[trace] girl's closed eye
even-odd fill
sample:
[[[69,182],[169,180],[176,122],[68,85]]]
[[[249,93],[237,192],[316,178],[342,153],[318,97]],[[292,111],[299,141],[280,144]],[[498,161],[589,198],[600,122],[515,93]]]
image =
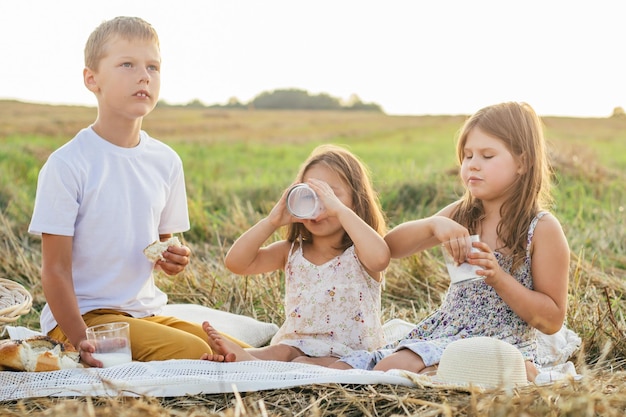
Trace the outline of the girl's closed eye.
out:
[[[484,159],[490,159],[494,157],[496,155],[490,154],[483,154],[479,156],[483,158]],[[465,154],[464,158],[468,160],[471,160],[473,157],[473,155],[471,154]]]

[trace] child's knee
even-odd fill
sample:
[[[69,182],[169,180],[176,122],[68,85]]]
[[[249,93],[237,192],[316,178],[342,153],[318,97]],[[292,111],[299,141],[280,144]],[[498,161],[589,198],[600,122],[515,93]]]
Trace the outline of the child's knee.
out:
[[[395,352],[379,361],[373,368],[375,370],[387,371],[393,369],[400,369],[407,370],[412,372],[419,373],[426,367],[421,357],[417,354],[408,349],[402,349]]]
[[[180,341],[180,349],[175,355],[172,359],[200,359],[201,356],[206,353],[215,353],[206,341],[194,335],[190,335],[186,337]]]
[[[200,359],[203,354],[209,353],[213,353],[207,342],[196,336],[191,334],[184,334],[174,339],[165,340],[151,346],[133,346],[133,353],[138,355],[133,359],[141,361],[158,361],[174,359]]]

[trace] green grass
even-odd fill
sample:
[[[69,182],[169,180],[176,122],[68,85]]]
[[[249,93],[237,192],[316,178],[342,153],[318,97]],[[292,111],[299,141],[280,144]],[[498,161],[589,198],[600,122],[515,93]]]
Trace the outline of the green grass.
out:
[[[192,229],[183,236],[193,252],[192,262],[185,272],[173,278],[157,274],[158,285],[169,294],[171,301],[196,303],[277,323],[282,323],[282,275],[277,273],[240,277],[224,269],[223,257],[231,242],[269,211],[285,187],[293,181],[300,165],[314,147],[325,142],[346,145],[368,165],[391,227],[403,221],[428,216],[455,199],[461,191],[456,171],[454,138],[465,117],[459,116],[395,117],[365,113],[221,111],[200,109],[158,108],[143,124],[149,133],[174,147],[184,161]],[[580,384],[514,393],[513,397],[459,393],[411,388],[400,394],[395,387],[368,387],[361,391],[318,387],[257,393],[273,413],[281,414],[281,404],[287,403],[295,415],[334,415],[332,411],[307,414],[312,405],[346,402],[346,409],[360,410],[350,404],[374,401],[391,405],[387,414],[377,405],[377,415],[418,415],[428,411],[428,404],[415,402],[426,397],[430,404],[450,408],[450,415],[510,415],[512,401],[530,415],[622,415],[626,401],[626,322],[626,186],[626,119],[544,118],[556,178],[554,214],[561,220],[572,251],[567,325],[581,336],[584,346],[574,359],[580,372],[592,366],[595,373]],[[27,233],[35,192],[37,174],[47,156],[95,118],[94,109],[32,105],[0,101],[0,276],[22,283],[34,296],[33,310],[16,323],[38,329],[38,313],[45,303],[38,274],[41,258],[39,239]],[[383,303],[383,319],[398,318],[416,322],[437,308],[448,283],[439,253],[434,250],[392,262],[387,272]],[[240,415],[232,409],[233,396],[178,397],[174,406],[148,398],[150,412],[144,404],[132,405],[124,398],[89,405],[89,415],[196,415],[196,404],[209,403],[225,415]],[[0,405],[1,415],[85,415],[83,403],[68,400]],[[257,409],[251,393],[245,399],[250,416]]]
[[[455,137],[465,117],[460,116],[397,117],[364,113],[300,112],[227,112],[171,108],[158,110],[145,121],[145,128],[153,136],[171,145],[182,158],[185,168],[192,229],[183,236],[194,250],[195,268],[184,277],[186,290],[176,287],[181,283],[162,281],[175,299],[195,301],[281,321],[280,310],[271,304],[280,304],[280,293],[259,294],[249,289],[262,277],[237,278],[224,269],[221,260],[232,241],[269,211],[282,192],[294,179],[300,165],[318,144],[333,143],[345,146],[359,156],[369,168],[391,227],[407,220],[429,216],[458,197],[462,191],[458,179],[455,152]],[[624,163],[626,159],[626,121],[619,119],[582,119],[550,118],[544,121],[556,177],[554,214],[561,220],[573,254],[572,281],[576,275],[576,264],[582,261],[584,282],[611,280],[619,314],[622,310],[626,257]],[[27,229],[34,200],[37,174],[48,154],[72,137],[80,121],[84,127],[92,122],[93,114],[85,109],[62,108],[47,117],[56,120],[54,133],[43,134],[40,130],[24,131],[30,125],[7,117],[21,133],[0,135],[0,211],[6,217],[24,255],[33,265],[27,267],[8,263],[1,267],[5,276],[15,275],[15,268],[29,269],[19,274],[35,290],[36,308],[44,304],[36,273],[39,261],[38,239],[28,235]],[[388,274],[388,289],[385,295],[387,313],[417,319],[434,307],[445,289],[438,254],[427,252],[412,258],[394,262]],[[589,331],[607,316],[579,318],[573,310],[568,317],[579,324],[582,331]],[[604,297],[598,289],[585,286],[595,304]],[[55,109],[45,107],[43,112],[37,108],[32,114],[47,114]],[[416,286],[409,298],[403,284]],[[208,278],[212,282],[210,291],[202,288]],[[596,341],[595,351],[600,352],[603,338]],[[581,299],[589,295],[572,294],[574,298]]]

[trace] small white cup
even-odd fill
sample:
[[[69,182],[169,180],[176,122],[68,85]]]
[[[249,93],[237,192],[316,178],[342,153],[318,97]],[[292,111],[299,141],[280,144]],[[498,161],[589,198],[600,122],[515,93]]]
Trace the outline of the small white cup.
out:
[[[441,244],[444,259],[452,284],[456,284],[472,282],[472,281],[484,279],[484,277],[475,272],[483,268],[466,262],[458,264],[452,255],[453,250],[464,251],[467,253],[480,251],[476,248],[472,248],[472,242],[479,242],[480,240],[479,235],[472,235],[465,238],[454,239]]]
[[[287,207],[290,213],[295,217],[302,219],[316,219],[323,210],[323,206],[314,190],[309,185],[302,183],[294,186],[289,192],[287,198]]]
[[[89,327],[86,331],[87,338],[95,347],[96,351],[92,355],[95,359],[100,360],[105,368],[121,364],[132,362],[132,355],[130,343],[130,333],[129,324],[124,322],[115,322]]]

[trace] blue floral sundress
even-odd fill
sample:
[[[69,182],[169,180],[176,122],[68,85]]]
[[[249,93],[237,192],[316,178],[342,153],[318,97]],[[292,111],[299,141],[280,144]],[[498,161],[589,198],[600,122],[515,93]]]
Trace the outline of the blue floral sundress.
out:
[[[536,361],[537,347],[535,329],[520,318],[500,297],[492,287],[479,280],[468,283],[450,286],[439,309],[421,321],[404,338],[389,344],[378,350],[370,352],[359,350],[339,359],[357,369],[371,369],[383,358],[401,349],[409,349],[420,356],[427,367],[438,364],[445,348],[453,341],[464,338],[480,336],[493,337],[507,342],[517,347],[521,352],[525,360]],[[530,247],[536,224],[548,212],[540,212],[530,223],[527,238],[526,256],[523,263],[512,276],[525,287],[533,290],[533,281],[531,273],[531,262]],[[496,250],[494,254],[501,268],[509,273],[512,265],[512,259],[504,256]]]

